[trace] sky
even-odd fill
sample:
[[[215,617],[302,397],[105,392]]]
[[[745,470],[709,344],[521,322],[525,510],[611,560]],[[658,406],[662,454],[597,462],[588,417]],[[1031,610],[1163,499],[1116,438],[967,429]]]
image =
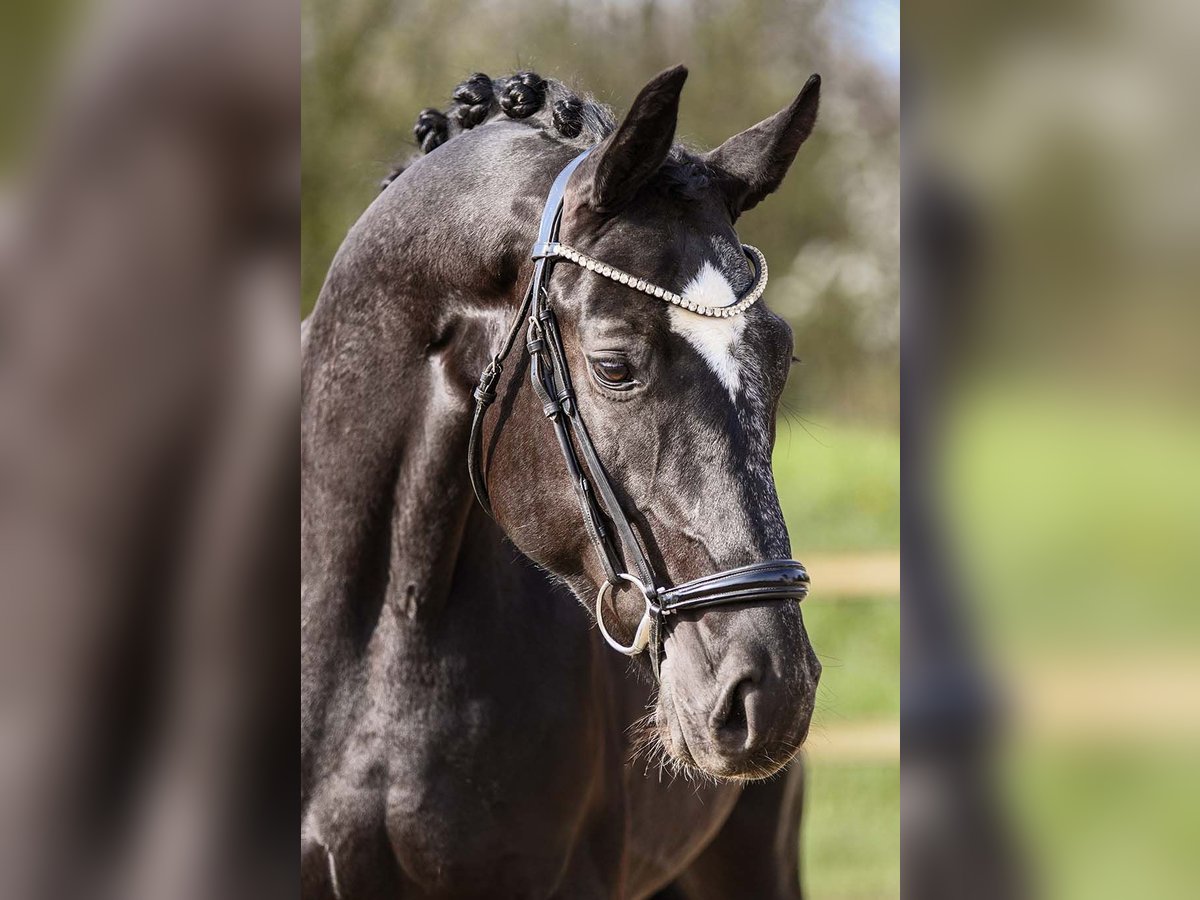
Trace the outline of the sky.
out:
[[[876,62],[885,73],[898,81],[900,76],[900,0],[847,0],[844,14],[839,14],[838,18],[847,39],[857,45],[868,58]]]

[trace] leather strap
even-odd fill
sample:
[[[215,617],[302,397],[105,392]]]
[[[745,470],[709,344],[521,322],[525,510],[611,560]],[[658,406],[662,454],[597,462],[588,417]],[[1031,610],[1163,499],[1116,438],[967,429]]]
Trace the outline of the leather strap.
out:
[[[527,291],[500,349],[492,358],[482,374],[479,382],[473,393],[475,404],[468,448],[468,468],[473,490],[480,504],[489,516],[493,516],[483,468],[482,451],[482,426],[487,410],[496,398],[495,386],[503,370],[503,361],[510,352],[520,331],[525,314],[529,307],[533,289],[532,284]]]
[[[536,335],[528,343],[531,360],[531,378],[546,415],[553,423],[568,470],[586,513],[585,520],[597,524],[592,537],[599,558],[611,583],[617,585],[619,572],[633,570],[648,587],[655,586],[653,570],[616,495],[578,411],[565,360],[565,353],[553,311],[545,306],[535,311],[536,328],[531,325],[531,333]],[[604,512],[615,528],[627,564],[623,566],[604,525]],[[597,494],[603,505],[603,512],[597,500]]]
[[[496,397],[495,386],[503,370],[503,363],[511,351],[521,330],[535,294],[545,288],[547,258],[534,256],[536,260],[533,278],[511,323],[504,342],[484,370],[474,393],[476,404],[473,416],[468,452],[468,467],[474,493],[487,514],[494,517],[487,488],[482,451],[482,426],[487,410]],[[589,148],[571,160],[557,176],[547,197],[539,227],[537,246],[544,246],[550,242],[552,234],[556,235],[560,223],[563,197],[571,176],[593,148]]]
[[[753,564],[703,577],[660,591],[659,598],[664,612],[669,614],[687,610],[741,602],[764,600],[804,599],[809,591],[809,577],[804,565],[794,560],[774,560]]]

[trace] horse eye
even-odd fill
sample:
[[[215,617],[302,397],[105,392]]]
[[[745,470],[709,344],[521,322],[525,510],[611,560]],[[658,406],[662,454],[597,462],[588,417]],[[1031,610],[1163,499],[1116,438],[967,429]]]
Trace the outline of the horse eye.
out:
[[[633,382],[630,367],[626,362],[616,359],[603,359],[593,362],[592,369],[597,379],[606,386],[617,388],[628,386]]]

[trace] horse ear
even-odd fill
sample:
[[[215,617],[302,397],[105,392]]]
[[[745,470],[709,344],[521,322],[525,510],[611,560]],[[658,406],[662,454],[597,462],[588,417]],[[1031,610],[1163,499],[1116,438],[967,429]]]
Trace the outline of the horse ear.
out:
[[[728,199],[734,218],[753,207],[778,188],[790,167],[800,147],[812,132],[817,118],[821,80],[819,75],[813,74],[796,99],[786,108],[756,125],[732,137],[706,155],[706,161],[727,177],[718,179]]]
[[[591,178],[590,205],[598,212],[607,214],[615,211],[630,201],[640,188],[659,168],[667,158],[674,138],[681,90],[688,74],[686,67],[680,65],[660,73],[643,87],[618,129],[608,137],[598,150]]]

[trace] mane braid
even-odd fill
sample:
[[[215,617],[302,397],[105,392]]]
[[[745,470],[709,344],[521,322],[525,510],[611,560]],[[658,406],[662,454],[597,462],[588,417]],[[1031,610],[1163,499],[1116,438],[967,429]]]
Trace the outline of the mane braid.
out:
[[[616,129],[618,122],[611,109],[587,95],[581,96],[557,79],[544,79],[534,71],[521,71],[494,80],[484,73],[474,73],[454,89],[450,106],[445,109],[425,108],[418,117],[413,132],[420,154],[426,154],[462,133],[500,119],[523,123],[564,145],[582,150],[597,144]],[[652,184],[658,189],[687,198],[694,197],[709,186],[709,171],[701,158],[677,143]],[[381,191],[403,173],[407,165],[405,161],[394,167],[379,185]]]

